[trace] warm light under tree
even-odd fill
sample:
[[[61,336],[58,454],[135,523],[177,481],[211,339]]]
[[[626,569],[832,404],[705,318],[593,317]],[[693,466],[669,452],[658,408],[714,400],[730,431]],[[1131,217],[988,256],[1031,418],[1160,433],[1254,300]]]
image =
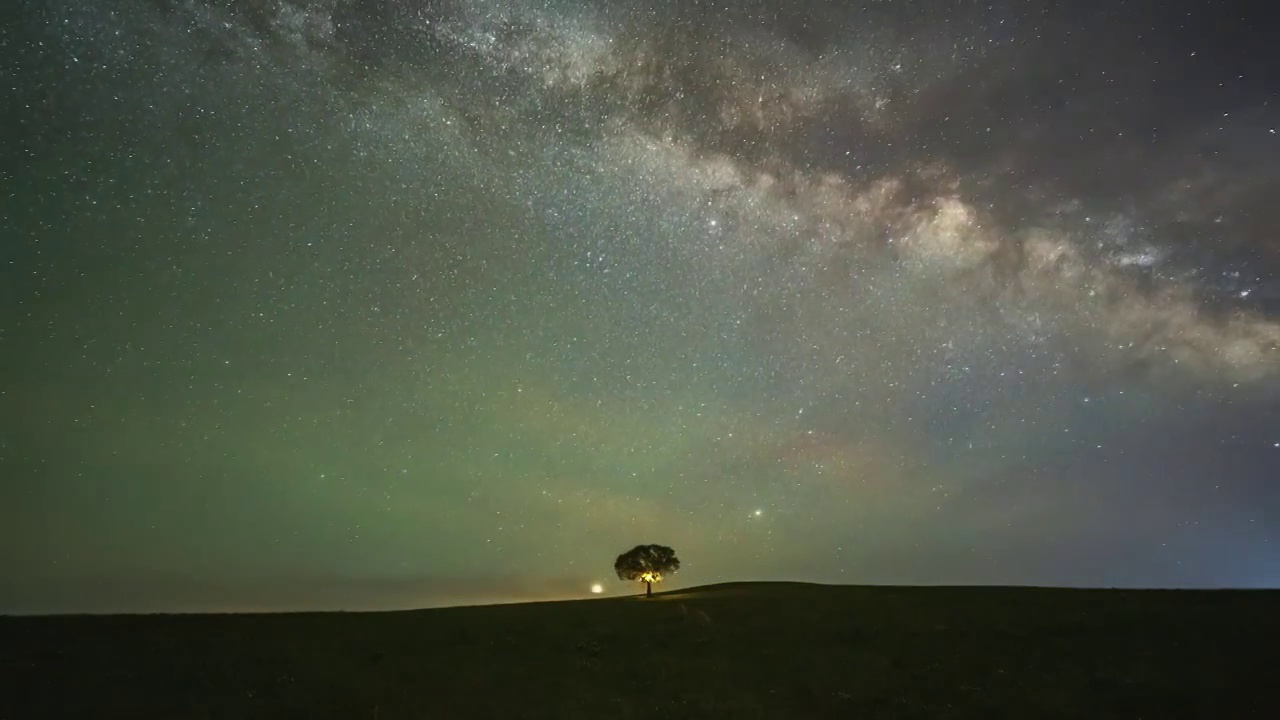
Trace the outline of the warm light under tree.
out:
[[[650,544],[637,546],[631,550],[618,556],[615,562],[615,570],[619,578],[623,580],[644,582],[646,586],[646,596],[652,596],[652,585],[662,580],[663,574],[673,573],[679,569],[680,562],[672,548],[666,546]]]

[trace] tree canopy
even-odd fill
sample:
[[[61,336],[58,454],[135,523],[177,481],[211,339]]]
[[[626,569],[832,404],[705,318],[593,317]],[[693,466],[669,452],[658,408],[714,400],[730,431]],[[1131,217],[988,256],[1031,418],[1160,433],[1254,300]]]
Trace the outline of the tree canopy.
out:
[[[652,584],[661,581],[664,574],[669,574],[679,570],[680,562],[672,548],[654,544],[640,545],[618,556],[615,562],[615,570],[620,580],[639,581],[646,583],[646,596],[652,596]]]

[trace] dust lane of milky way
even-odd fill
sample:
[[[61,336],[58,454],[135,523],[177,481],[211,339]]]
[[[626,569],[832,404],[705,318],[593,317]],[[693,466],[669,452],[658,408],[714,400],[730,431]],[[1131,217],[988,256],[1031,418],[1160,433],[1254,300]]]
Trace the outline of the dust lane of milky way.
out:
[[[5,566],[0,611],[369,608],[631,592],[611,575],[611,558],[639,542],[673,545],[684,564],[666,585],[765,578],[847,582],[1275,586],[1280,313],[1274,195],[1280,184],[1279,66],[1250,7],[1183,1],[1159,8],[1053,2],[742,3],[481,1],[411,2],[133,0],[115,3],[22,2],[3,50],[9,87],[5,123],[0,510]]]

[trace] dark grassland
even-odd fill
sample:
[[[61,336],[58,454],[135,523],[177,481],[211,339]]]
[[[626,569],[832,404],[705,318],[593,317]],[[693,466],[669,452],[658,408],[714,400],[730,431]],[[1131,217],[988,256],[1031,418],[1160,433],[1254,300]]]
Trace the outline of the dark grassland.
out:
[[[46,718],[339,718],[393,720],[404,718],[804,718],[1085,717],[1089,718],[1276,717],[1280,682],[1280,592],[851,587],[777,583],[724,585],[634,598],[377,613],[0,618],[0,720]]]

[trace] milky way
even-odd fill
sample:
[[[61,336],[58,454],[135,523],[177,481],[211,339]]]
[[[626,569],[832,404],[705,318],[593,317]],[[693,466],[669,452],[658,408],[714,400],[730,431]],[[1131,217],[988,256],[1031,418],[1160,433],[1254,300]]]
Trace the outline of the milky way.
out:
[[[1048,2],[744,3],[550,3],[531,0],[156,2],[21,4],[19,31],[4,41],[5,76],[17,102],[6,108],[1,506],[7,574],[0,610],[376,607],[587,595],[619,551],[649,541],[676,547],[684,567],[671,583],[777,578],[846,582],[1275,586],[1280,445],[1280,295],[1274,193],[1280,186],[1280,67],[1254,17],[1189,2],[1157,10]]]

